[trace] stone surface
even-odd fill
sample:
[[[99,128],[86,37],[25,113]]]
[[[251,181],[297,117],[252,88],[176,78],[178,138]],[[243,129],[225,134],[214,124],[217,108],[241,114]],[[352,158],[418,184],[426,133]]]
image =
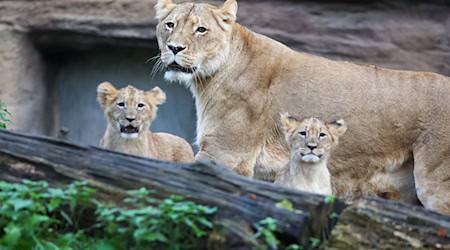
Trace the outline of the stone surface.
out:
[[[46,113],[52,112],[51,103],[53,96],[47,94],[49,88],[51,88],[51,84],[47,84],[44,78],[45,70],[41,56],[27,37],[22,33],[8,29],[2,29],[0,25],[0,102],[5,102],[9,110],[13,115],[12,122],[7,124],[9,128],[37,133],[49,134],[54,127],[54,121],[47,119]]]
[[[450,75],[450,3],[446,1],[344,1],[262,1],[240,0],[239,5],[238,21],[253,30],[269,36],[297,50],[339,60],[344,60],[392,68],[437,72],[446,75]],[[54,47],[92,49],[99,45],[126,46],[149,48],[156,48],[155,33],[154,0],[75,0],[67,1],[45,0],[0,1],[0,101],[6,101],[15,116],[12,128],[46,134],[55,129],[57,123],[43,119],[44,112],[55,112],[50,109],[52,101],[56,97],[47,95],[47,90],[53,86],[45,72],[49,67],[41,57],[41,51]],[[219,4],[223,1],[212,1]]]

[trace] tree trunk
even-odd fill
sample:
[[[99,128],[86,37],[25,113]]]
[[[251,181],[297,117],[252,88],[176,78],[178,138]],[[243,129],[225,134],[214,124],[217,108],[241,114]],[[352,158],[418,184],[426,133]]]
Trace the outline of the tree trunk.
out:
[[[253,233],[253,225],[266,217],[272,217],[278,221],[278,228],[281,229],[280,238],[284,244],[295,242],[307,246],[312,236],[321,239],[328,234],[331,223],[330,214],[341,212],[345,205],[339,201],[327,203],[323,196],[294,191],[280,186],[240,176],[212,162],[184,164],[154,160],[117,153],[86,145],[74,144],[50,138],[27,135],[0,130],[0,180],[18,182],[24,178],[34,180],[44,180],[55,186],[66,184],[74,180],[87,181],[90,186],[96,188],[101,199],[115,203],[120,203],[126,190],[144,187],[155,190],[158,198],[164,198],[171,194],[179,194],[197,202],[218,207],[217,219],[227,227],[232,236],[227,237],[226,248],[230,249],[235,246],[244,244],[248,248],[255,243],[248,239]],[[275,204],[287,199],[293,204],[294,212],[281,208]]]
[[[390,249],[394,250],[401,249],[450,249],[450,217],[419,207],[372,198],[357,201],[343,211],[332,233],[328,243],[328,249]]]

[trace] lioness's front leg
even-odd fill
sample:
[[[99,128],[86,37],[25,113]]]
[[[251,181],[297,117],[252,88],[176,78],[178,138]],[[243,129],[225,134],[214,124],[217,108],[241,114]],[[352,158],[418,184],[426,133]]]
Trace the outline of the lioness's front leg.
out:
[[[450,136],[441,134],[433,135],[428,134],[425,138],[421,138],[416,145],[413,152],[414,158],[414,176],[417,194],[418,198],[424,206],[426,208],[441,212],[441,213],[450,214],[450,147]]]
[[[200,147],[199,151],[195,157],[196,161],[201,161],[205,160],[210,161],[214,161],[225,166],[231,170],[241,175],[249,177],[253,177],[256,158],[257,150],[240,149],[239,147],[228,149],[223,148],[223,145],[221,146],[207,140],[201,140]]]

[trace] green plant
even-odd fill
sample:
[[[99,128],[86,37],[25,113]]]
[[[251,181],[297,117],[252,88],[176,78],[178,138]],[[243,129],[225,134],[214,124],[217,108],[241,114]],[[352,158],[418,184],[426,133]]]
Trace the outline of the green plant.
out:
[[[255,226],[257,230],[252,239],[255,240],[261,239],[260,240],[264,241],[255,248],[258,250],[269,250],[267,249],[276,250],[279,248],[280,243],[276,236],[276,233],[279,232],[277,225],[278,221],[272,218],[268,217],[258,222]],[[321,242],[319,239],[311,237],[309,240],[311,245],[306,249],[322,249],[324,242]],[[303,250],[306,248],[301,245],[297,244],[291,244],[285,247],[286,250]],[[285,202],[284,205],[289,204]]]
[[[2,102],[0,102],[0,128],[5,129],[7,128],[6,123],[9,122],[10,122],[11,114],[8,110],[6,104]]]
[[[159,203],[148,196],[152,193],[144,188],[128,192],[130,196],[123,201],[127,203],[127,208],[110,206],[91,198],[95,190],[86,186],[85,182],[75,182],[64,188],[52,188],[45,182],[36,182],[23,180],[21,184],[0,182],[0,250],[27,249],[45,250],[49,249],[62,250],[80,249],[95,250],[142,249],[197,249],[198,239],[206,236],[217,226],[207,219],[216,212],[216,208],[212,208],[184,200],[182,196],[172,196]],[[95,217],[92,221],[85,219]]]
[[[24,180],[21,184],[17,184],[4,182],[0,182],[0,227],[3,231],[0,235],[0,243],[1,249],[61,249],[55,246],[69,247],[75,240],[83,235],[83,231],[78,228],[78,223],[83,210],[81,208],[82,203],[86,204],[94,190],[87,187],[81,182],[75,182],[71,184],[65,189],[60,189],[50,188],[46,182],[35,182]]]
[[[303,246],[296,244],[292,244],[290,245],[285,249],[288,250],[302,250],[304,249]]]
[[[325,203],[330,204],[334,203],[335,199],[336,201],[336,196],[332,195],[327,195],[326,197],[325,195],[324,201]]]
[[[301,214],[305,213],[301,210],[295,209],[293,203],[290,201],[286,199],[282,200],[282,201],[275,204],[277,207],[282,208],[295,213]]]
[[[319,248],[321,246],[321,242],[320,239],[315,238],[311,237],[310,240],[310,244],[311,242],[310,248],[315,249]]]
[[[252,238],[254,240],[261,239],[263,242],[263,244],[258,245],[257,249],[259,250],[274,249],[274,250],[278,249],[279,241],[276,236],[275,233],[278,231],[277,226],[277,220],[274,219],[270,217],[268,217],[264,219],[255,224],[256,232]]]
[[[98,205],[97,211],[99,222],[99,226],[104,228],[109,235],[115,236],[118,242],[126,242],[126,239],[133,239],[132,245],[123,246],[124,248],[147,249],[194,249],[198,248],[198,239],[207,236],[213,229],[213,223],[209,221],[207,217],[215,213],[217,209],[197,204],[191,201],[185,201],[182,196],[173,195],[162,201],[159,205],[155,206],[156,201],[147,197],[151,192],[143,187],[139,190],[128,192],[132,196],[124,201],[135,206],[135,208],[128,209],[120,208],[109,208],[101,204]]]
[[[335,220],[339,218],[339,214],[335,212],[334,212],[329,215],[329,219],[334,220]]]

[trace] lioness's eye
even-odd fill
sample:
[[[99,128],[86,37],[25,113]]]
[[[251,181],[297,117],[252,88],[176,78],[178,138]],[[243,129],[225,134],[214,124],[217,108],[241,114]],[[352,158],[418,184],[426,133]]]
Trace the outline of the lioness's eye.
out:
[[[136,106],[139,108],[143,108],[144,106],[144,104],[140,103]]]
[[[306,136],[307,135],[306,131],[302,131],[298,133],[302,136]]]
[[[172,22],[168,22],[167,24],[166,22],[166,27],[171,29],[172,28],[174,27],[174,23]]]
[[[326,137],[326,134],[325,133],[321,133],[320,132],[319,137],[324,138],[322,137]]]
[[[208,30],[204,27],[199,27],[198,29],[197,27],[197,32],[202,33],[204,33]]]
[[[123,102],[119,102],[117,105],[120,107],[124,107],[125,105],[125,103]]]

